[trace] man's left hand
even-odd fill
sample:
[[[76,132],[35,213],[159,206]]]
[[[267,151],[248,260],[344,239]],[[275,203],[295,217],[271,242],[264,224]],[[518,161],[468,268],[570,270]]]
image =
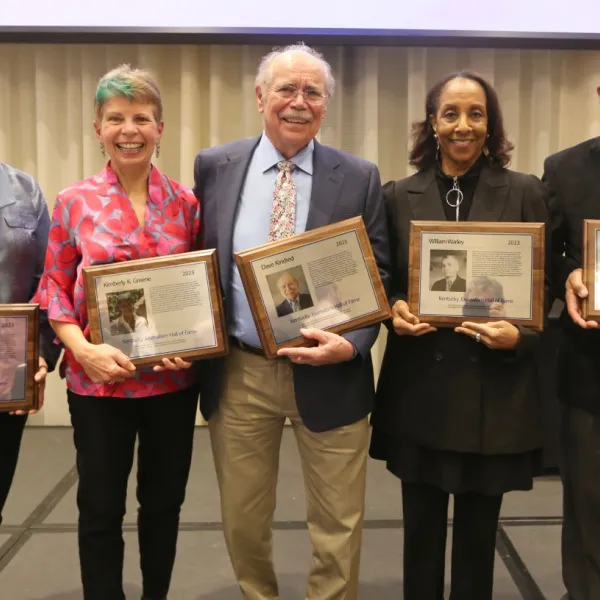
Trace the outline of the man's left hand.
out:
[[[306,338],[316,341],[318,345],[307,348],[282,348],[277,353],[278,356],[287,356],[293,363],[300,364],[307,364],[313,366],[318,366],[343,362],[350,360],[355,356],[355,348],[348,340],[337,334],[313,328],[300,329],[301,334]]]
[[[43,407],[44,403],[45,384],[48,371],[48,366],[44,358],[40,356],[39,361],[39,368],[34,377],[34,380],[38,386],[38,409],[34,409],[29,411],[24,411],[20,410],[16,411],[11,411],[11,414],[20,415],[31,414],[35,414]]]

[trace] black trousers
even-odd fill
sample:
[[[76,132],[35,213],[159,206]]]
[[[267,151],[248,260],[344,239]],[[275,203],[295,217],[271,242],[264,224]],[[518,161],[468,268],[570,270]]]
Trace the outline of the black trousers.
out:
[[[23,416],[11,415],[3,411],[0,415],[0,525],[2,522],[2,512],[10,490],[17,464],[23,431],[27,420],[27,415]]]
[[[126,509],[127,484],[133,461],[136,437],[139,441],[138,450],[137,496],[138,502],[138,533],[144,597],[154,600],[166,597],[170,584],[176,552],[180,511],[185,495],[192,455],[194,428],[198,394],[194,387],[186,390],[145,398],[113,398],[80,396],[68,391],[68,401],[74,433],[79,481],[77,496],[79,512],[78,539],[84,600],[125,600],[122,577],[124,553],[122,524]]]
[[[444,600],[445,556],[448,521],[448,510],[449,494],[438,488],[427,484],[402,482],[404,522],[404,600]],[[454,495],[454,514],[452,540],[451,600],[492,600],[493,579],[496,535],[502,496],[487,496],[471,493]]]
[[[600,472],[600,415],[595,415],[576,407],[564,405],[561,424],[562,455],[560,468],[563,485],[562,571],[564,584],[572,600],[595,600],[600,598],[600,482],[598,476]]]

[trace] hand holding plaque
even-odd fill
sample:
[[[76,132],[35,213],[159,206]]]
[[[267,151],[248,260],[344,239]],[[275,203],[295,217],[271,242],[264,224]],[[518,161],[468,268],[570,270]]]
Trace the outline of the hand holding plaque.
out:
[[[339,334],[383,321],[391,316],[389,306],[362,217],[350,219],[247,250],[234,255],[249,302],[265,356],[273,359],[280,348],[306,346],[315,343],[300,334],[302,328],[315,328]]]
[[[218,268],[215,249],[153,258],[83,267],[91,342],[95,344],[106,343],[122,351],[134,365],[160,364],[163,358],[172,359],[176,357],[183,359],[216,357],[226,354],[228,349],[228,338],[225,333],[223,304],[218,277]]]
[[[410,311],[422,322],[435,326],[455,326],[467,321],[483,323],[499,320],[541,331],[544,323],[544,223],[412,221],[409,254],[410,267],[408,301]]]
[[[587,290],[587,296],[583,298],[573,297],[569,303],[569,297],[565,298],[570,315],[577,324],[584,328],[597,328],[597,324],[600,320],[600,220],[584,219],[583,224],[583,270],[580,277],[574,277],[572,273],[567,282],[567,286],[572,283],[583,284]],[[578,304],[581,304],[580,314],[577,314],[579,308]],[[578,289],[571,292],[573,294],[582,290]]]
[[[39,409],[39,401],[38,386],[34,378],[39,366],[39,310],[38,305],[30,304],[9,304],[0,306],[0,412],[27,412]]]

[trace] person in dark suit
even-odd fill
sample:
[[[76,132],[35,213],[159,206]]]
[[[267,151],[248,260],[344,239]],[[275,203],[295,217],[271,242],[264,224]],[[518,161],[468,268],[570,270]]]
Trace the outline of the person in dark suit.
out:
[[[455,255],[449,253],[442,258],[441,263],[442,270],[445,278],[435,281],[431,288],[432,291],[441,291],[464,292],[466,291],[466,280],[457,275],[460,269],[460,264]]]
[[[312,298],[310,294],[300,294],[298,291],[298,282],[294,276],[285,271],[277,281],[277,286],[284,299],[281,303],[276,306],[277,316],[282,317],[309,308],[313,306]]]
[[[597,509],[600,503],[600,332],[597,322],[582,320],[580,301],[589,294],[582,280],[582,236],[583,219],[600,219],[600,136],[557,153],[547,158],[544,164],[543,181],[547,187],[552,225],[552,276],[555,296],[565,300],[566,310],[561,315],[562,340],[558,357],[558,395],[563,406],[561,424],[561,473],[563,489],[562,571],[567,597],[572,600],[587,600],[600,598],[600,519]]]
[[[393,316],[377,388],[376,404],[372,416],[371,457],[386,461],[387,469],[402,481],[404,532],[404,600],[441,600],[444,596],[444,573],[449,495],[454,494],[452,549],[451,599],[461,600],[491,600],[497,525],[504,492],[511,490],[529,490],[534,476],[541,471],[542,423],[534,360],[538,334],[503,320],[481,323],[465,321],[455,328],[438,329],[410,314],[407,301],[410,220],[456,220],[456,192],[449,193],[455,184],[463,193],[457,218],[466,221],[548,222],[544,188],[538,178],[506,169],[512,147],[506,138],[499,101],[492,86],[476,74],[462,72],[448,76],[433,86],[426,96],[424,120],[415,124],[410,162],[419,172],[403,180],[388,182],[384,188],[394,263],[391,298]]]
[[[334,85],[330,67],[320,54],[302,44],[275,51],[263,58],[256,79],[256,96],[265,127],[261,136],[201,151],[195,161],[195,193],[201,202],[204,218],[203,245],[217,248],[232,350],[227,358],[198,362],[202,414],[208,421],[221,498],[223,529],[232,565],[245,599],[279,599],[278,585],[272,562],[272,521],[275,508],[280,442],[286,418],[292,421],[306,482],[307,518],[314,552],[306,595],[310,600],[357,599],[369,427],[367,416],[373,407],[374,385],[370,351],[379,333],[379,326],[360,329],[341,336],[317,329],[301,329],[302,334],[314,343],[313,347],[281,349],[276,360],[265,359],[232,253],[361,214],[385,285],[388,281],[389,248],[379,172],[374,164],[321,144],[314,139],[322,123]]]

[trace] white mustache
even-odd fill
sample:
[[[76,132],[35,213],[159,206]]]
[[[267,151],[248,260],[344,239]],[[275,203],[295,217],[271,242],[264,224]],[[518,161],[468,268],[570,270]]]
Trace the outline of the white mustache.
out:
[[[308,112],[285,113],[281,115],[280,114],[281,118],[290,119],[300,119],[310,123],[313,119],[312,115]]]

